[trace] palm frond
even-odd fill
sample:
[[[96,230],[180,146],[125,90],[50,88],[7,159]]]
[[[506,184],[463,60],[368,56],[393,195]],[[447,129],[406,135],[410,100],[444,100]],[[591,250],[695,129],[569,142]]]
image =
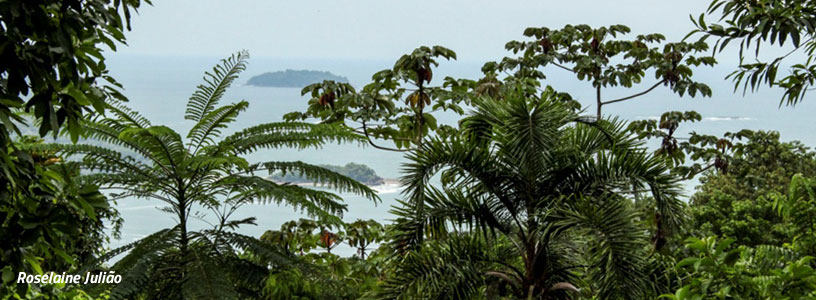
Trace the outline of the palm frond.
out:
[[[140,257],[138,261],[125,273],[120,284],[115,285],[111,291],[110,298],[115,300],[122,299],[134,299],[139,294],[145,292],[145,287],[150,285],[151,273],[155,263],[159,260],[159,256],[155,253],[149,253]]]
[[[277,245],[261,241],[256,238],[232,232],[222,232],[221,236],[225,243],[230,244],[255,256],[262,262],[272,267],[292,267],[307,268],[300,260],[297,256]]]
[[[431,242],[416,251],[412,251],[401,258],[393,277],[387,278],[376,296],[381,299],[470,299],[477,298],[478,294],[486,284],[483,274],[491,270],[492,265],[489,261],[498,260],[490,256],[493,252],[486,249],[490,247],[477,235],[452,236],[445,242],[438,241]]]
[[[648,265],[645,259],[646,239],[644,231],[633,222],[636,213],[623,204],[624,199],[617,199],[613,198],[599,201],[587,199],[582,199],[566,207],[563,213],[564,218],[559,222],[561,226],[574,226],[586,231],[588,239],[585,256],[589,263],[588,273],[590,284],[597,287],[596,295],[604,299],[642,299],[650,290],[645,272]]]

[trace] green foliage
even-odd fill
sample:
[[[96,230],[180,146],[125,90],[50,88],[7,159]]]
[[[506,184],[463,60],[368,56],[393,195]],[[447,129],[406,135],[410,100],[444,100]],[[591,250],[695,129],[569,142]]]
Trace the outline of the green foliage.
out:
[[[680,111],[671,111],[662,114],[659,120],[644,120],[634,121],[630,123],[627,129],[637,135],[638,139],[649,139],[656,138],[661,140],[661,146],[655,151],[655,155],[666,158],[668,164],[675,167],[673,171],[684,175],[684,177],[693,177],[697,172],[699,168],[689,167],[685,167],[686,157],[686,152],[692,145],[688,142],[683,142],[678,144],[678,140],[675,134],[680,124],[684,122],[696,122],[701,120],[702,116],[698,113],[694,111],[678,112]]]
[[[366,252],[372,244],[380,242],[385,238],[385,227],[373,220],[358,220],[345,226],[346,234],[348,245],[357,249],[357,253],[364,261],[366,258]]]
[[[439,46],[428,47],[423,46],[399,58],[392,69],[388,69],[375,73],[372,77],[373,81],[358,91],[349,84],[329,80],[307,86],[301,91],[303,95],[310,94],[309,107],[305,112],[295,112],[286,114],[284,118],[290,121],[316,117],[325,123],[339,123],[352,128],[359,134],[365,136],[370,144],[379,149],[399,151],[420,145],[425,137],[434,132],[441,134],[449,131],[450,127],[438,124],[434,113],[450,110],[461,115],[463,111],[459,105],[464,99],[453,98],[440,87],[428,86],[433,78],[433,68],[438,66],[438,59],[455,59],[456,55],[452,50]],[[382,147],[374,143],[374,139],[385,139],[394,142],[397,148]]]
[[[386,270],[387,259],[392,253],[389,247],[381,247],[367,255],[367,251],[373,243],[379,242],[384,238],[385,228],[374,220],[360,220],[337,227],[346,231],[328,232],[328,226],[311,220],[301,219],[284,223],[278,231],[269,230],[262,235],[261,240],[297,251],[303,261],[308,263],[312,271],[306,274],[297,269],[272,269],[265,288],[266,296],[271,299],[356,299],[376,289]],[[332,245],[338,245],[345,240],[349,245],[358,249],[358,256],[346,258],[331,253]],[[328,237],[334,237],[332,244],[326,243]]]
[[[80,136],[81,130],[79,123],[91,109],[101,113],[104,109],[104,99],[108,96],[122,97],[114,88],[99,86],[98,79],[117,85],[108,75],[99,45],[104,44],[112,50],[116,50],[116,42],[125,43],[123,31],[130,28],[130,13],[139,7],[141,2],[150,3],[150,1],[131,0],[119,1],[101,0],[53,1],[6,1],[0,8],[0,14],[5,24],[0,32],[0,38],[6,46],[0,52],[3,59],[0,63],[0,73],[4,82],[0,91],[4,100],[0,110],[0,120],[4,122],[3,141],[7,143],[8,130],[18,130],[12,120],[23,122],[12,110],[22,109],[33,113],[36,118],[42,120],[39,130],[40,135],[58,131],[65,123],[74,141]]]
[[[816,5],[812,1],[798,0],[769,0],[755,1],[713,0],[705,13],[691,20],[697,28],[688,35],[702,33],[701,41],[712,36],[718,40],[713,48],[715,52],[724,50],[730,42],[739,43],[740,66],[728,76],[734,81],[736,90],[742,85],[745,93],[750,85],[752,92],[763,85],[780,87],[786,90],[779,104],[794,105],[803,100],[807,92],[816,82],[816,65],[813,61],[816,44]],[[785,41],[790,41],[790,52],[772,59],[765,59],[760,54],[761,44],[786,48]],[[785,62],[785,59],[795,53],[803,54],[808,59],[798,63]],[[776,76],[783,63],[790,66],[788,75],[782,78]],[[705,18],[706,13],[710,16],[719,16],[718,23],[706,23]]]
[[[510,78],[519,81],[537,81],[546,77],[541,68],[551,66],[572,72],[578,80],[590,82],[596,93],[597,119],[602,117],[601,110],[604,105],[625,101],[647,94],[661,85],[667,86],[675,93],[681,96],[687,93],[692,98],[699,93],[703,96],[711,96],[711,89],[705,84],[693,81],[692,77],[693,73],[692,68],[700,65],[711,66],[716,63],[713,57],[695,55],[708,49],[708,45],[702,41],[691,43],[682,42],[666,43],[658,47],[666,38],[660,34],[637,35],[634,39],[628,40],[617,38],[629,33],[631,29],[622,25],[593,28],[587,25],[568,25],[561,29],[555,30],[545,27],[532,27],[525,30],[523,34],[531,40],[525,41],[510,41],[504,47],[519,57],[507,57],[497,63],[487,63],[483,68],[484,73],[495,76],[497,72],[511,72]],[[642,92],[615,99],[602,99],[602,89],[617,86],[631,88],[641,83],[648,72],[657,81]]]
[[[768,134],[762,132],[756,133],[751,130],[744,129],[737,132],[725,132],[722,137],[691,132],[688,138],[677,137],[676,132],[682,122],[696,122],[702,119],[701,115],[694,111],[681,112],[677,111],[671,111],[662,114],[659,120],[641,120],[630,123],[628,130],[637,135],[638,139],[649,139],[656,138],[661,140],[661,146],[655,151],[655,155],[664,158],[667,164],[673,167],[672,172],[687,179],[691,179],[712,168],[727,174],[732,156],[742,155],[749,143],[739,142],[744,139],[752,140],[757,133],[760,139]]]
[[[22,115],[28,115],[39,127],[38,132],[42,136],[52,132],[55,136],[64,128],[75,142],[82,134],[81,121],[94,113],[103,111],[105,97],[122,97],[116,89],[118,85],[107,73],[100,45],[104,44],[112,50],[116,49],[115,43],[125,43],[123,31],[129,28],[130,13],[138,8],[143,1],[135,0],[113,1],[107,0],[45,1],[12,0],[0,3],[0,44],[0,99],[0,144],[0,192],[0,214],[3,244],[0,248],[0,263],[4,274],[0,291],[0,298],[13,293],[12,289],[22,296],[29,289],[29,285],[13,283],[9,274],[20,272],[41,273],[44,268],[68,268],[96,251],[95,247],[103,240],[99,237],[100,220],[108,210],[104,199],[93,186],[71,181],[75,171],[71,166],[41,160],[40,151],[25,149],[12,141],[14,134],[21,136],[20,125],[26,122]]]
[[[796,174],[803,174],[810,177],[816,176],[816,154],[797,142],[780,142],[778,133],[760,131],[752,133],[745,142],[732,145],[737,150],[727,158],[728,167],[723,170],[704,173],[697,191],[690,199],[690,213],[693,217],[692,236],[713,235],[735,239],[738,243],[749,246],[754,246],[763,244],[778,245],[792,242],[795,236],[800,234],[799,229],[795,223],[784,221],[774,208],[774,200],[786,193],[792,177]]]
[[[691,238],[687,239],[687,247],[694,252],[693,256],[684,259],[677,264],[677,268],[687,271],[686,284],[673,294],[665,294],[660,297],[679,300],[706,299],[814,299],[816,295],[816,271],[811,267],[812,256],[797,257],[789,250],[775,246],[761,245],[753,248],[742,246],[733,247],[734,239],[717,240],[714,236],[703,239]]]
[[[328,141],[358,141],[357,136],[337,126],[302,123],[269,123],[254,126],[221,138],[221,131],[238,117],[249,104],[245,101],[224,105],[218,105],[225,91],[245,67],[248,53],[240,52],[225,60],[205,75],[206,84],[200,85],[188,102],[185,119],[195,121],[185,140],[169,127],[154,125],[139,114],[116,102],[109,104],[110,117],[96,119],[85,124],[89,136],[104,146],[52,144],[41,148],[77,158],[84,172],[74,178],[79,182],[96,183],[104,189],[114,190],[117,198],[131,197],[156,199],[168,204],[162,210],[172,215],[178,224],[102,256],[97,263],[126,252],[128,253],[111,268],[124,276],[122,283],[111,287],[111,299],[149,298],[232,299],[243,297],[257,297],[263,293],[263,282],[268,274],[268,268],[290,268],[302,265],[298,259],[284,248],[232,232],[241,225],[254,223],[254,218],[235,220],[231,218],[236,209],[250,202],[286,204],[328,224],[338,223],[346,207],[338,196],[327,191],[309,189],[292,185],[278,184],[260,177],[257,173],[300,172],[307,177],[330,188],[361,195],[374,200],[379,199],[373,190],[347,177],[320,167],[300,162],[272,162],[251,163],[242,156],[260,149],[270,149],[284,147],[309,148],[319,147]],[[190,218],[204,219],[205,215],[194,210],[203,209],[215,217],[212,228],[199,231],[189,231],[187,225]],[[107,148],[104,144],[127,149],[121,152]],[[86,267],[97,267],[95,262]]]
[[[811,254],[816,253],[816,228],[814,228],[814,218],[816,218],[816,181],[812,178],[807,178],[800,174],[795,174],[791,180],[787,195],[777,197],[773,203],[778,213],[782,216],[782,220],[793,227],[791,244],[793,248],[801,253]]]
[[[406,164],[403,182],[408,200],[393,211],[397,216],[391,245],[399,252],[394,273],[380,292],[385,298],[468,297],[484,294],[524,298],[567,298],[576,285],[586,293],[602,298],[641,299],[653,292],[647,274],[650,264],[647,230],[635,221],[639,218],[630,201],[631,190],[650,189],[656,208],[657,245],[663,243],[666,236],[681,224],[683,203],[677,198],[679,191],[676,180],[660,160],[647,154],[643,146],[623,130],[623,124],[614,120],[587,122],[550,90],[538,96],[529,96],[521,86],[514,94],[504,94],[501,101],[486,97],[474,101],[475,111],[460,122],[462,134],[447,140],[433,139],[409,155],[410,163]],[[442,188],[432,185],[430,179],[441,172]],[[578,286],[579,279],[587,285]]]
[[[12,201],[0,206],[0,220],[4,220],[0,237],[3,241],[2,264],[2,285],[0,296],[17,294],[32,297],[41,294],[42,287],[16,283],[17,272],[26,272],[30,274],[40,274],[54,270],[75,271],[74,266],[93,260],[99,253],[106,238],[104,231],[103,219],[110,220],[116,234],[119,225],[118,214],[108,204],[106,197],[100,193],[96,185],[77,182],[73,178],[79,174],[79,170],[75,164],[63,162],[62,158],[49,151],[31,150],[43,144],[40,138],[26,137],[14,144],[25,159],[15,162],[29,170],[33,170],[37,176],[29,178],[30,183],[25,190],[14,190],[8,199]]]

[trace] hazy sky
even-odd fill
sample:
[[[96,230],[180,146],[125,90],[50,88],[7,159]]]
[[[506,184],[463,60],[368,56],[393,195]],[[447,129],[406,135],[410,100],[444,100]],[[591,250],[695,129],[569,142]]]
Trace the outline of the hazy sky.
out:
[[[621,24],[629,26],[637,33],[661,32],[671,39],[680,39],[693,28],[688,14],[699,15],[708,6],[709,0],[668,1],[664,0],[634,0],[488,1],[479,0],[457,1],[324,0],[278,1],[248,0],[153,0],[154,5],[143,7],[133,22],[133,31],[126,34],[130,46],[119,49],[122,54],[136,54],[222,57],[241,49],[248,49],[254,57],[322,59],[392,59],[420,45],[442,45],[457,51],[460,60],[475,61],[493,60],[506,55],[503,46],[509,40],[522,38],[523,29],[531,26],[557,28],[567,24],[589,24],[594,26]]]

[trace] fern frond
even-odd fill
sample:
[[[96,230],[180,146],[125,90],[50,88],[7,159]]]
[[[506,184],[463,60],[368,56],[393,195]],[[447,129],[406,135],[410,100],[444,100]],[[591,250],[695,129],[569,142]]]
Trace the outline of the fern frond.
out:
[[[91,145],[79,144],[40,144],[31,146],[31,149],[46,151],[53,151],[68,157],[81,156],[80,164],[87,170],[92,171],[103,171],[103,172],[124,170],[136,174],[147,177],[153,176],[151,167],[144,164],[129,156],[125,156],[119,152],[104,147]]]
[[[142,128],[146,128],[151,126],[150,121],[137,112],[117,101],[112,101],[107,104],[106,110],[113,113],[117,118],[117,119],[122,121],[127,125],[125,126],[130,126]]]
[[[244,235],[233,232],[222,232],[221,236],[225,243],[230,244],[251,254],[259,258],[261,262],[265,263],[272,267],[291,267],[295,266],[304,267],[299,258],[290,252],[277,245],[264,242],[254,237]]]
[[[185,119],[199,122],[207,115],[214,110],[219,101],[228,88],[238,76],[246,67],[246,62],[249,57],[249,53],[245,51],[241,51],[221,61],[221,64],[215,66],[211,72],[206,72],[203,79],[207,84],[199,85],[194,93],[188,101],[187,108],[185,114]]]
[[[213,143],[214,135],[219,135],[222,129],[226,128],[229,123],[233,122],[238,115],[248,107],[249,103],[245,101],[242,101],[238,103],[223,106],[213,110],[196,123],[192,129],[188,133],[187,138],[191,140],[190,144],[195,147],[194,153],[202,147]]]
[[[193,299],[201,299],[220,300],[237,299],[238,296],[233,287],[224,273],[224,269],[211,256],[215,253],[211,253],[202,250],[210,248],[208,247],[201,247],[202,249],[198,248],[191,249],[190,253],[193,259],[189,262],[185,264],[185,276],[182,280],[182,291],[186,298]]]
[[[310,148],[319,148],[327,142],[364,142],[364,138],[344,127],[334,124],[315,124],[287,122],[288,123],[269,123],[256,126],[245,129],[227,137],[219,145],[220,149],[229,149],[237,154],[244,154],[253,152],[260,149],[291,148],[301,149]]]
[[[187,154],[186,150],[180,136],[173,130],[165,126],[155,126],[147,128],[132,128],[124,130],[120,134],[119,139],[142,145],[150,152],[152,158],[159,162],[161,166],[169,169],[173,169],[179,166]]]
[[[145,286],[149,286],[151,282],[151,275],[155,263],[159,260],[159,256],[155,253],[149,253],[140,257],[138,261],[125,273],[120,283],[115,285],[111,291],[110,299],[114,300],[123,299],[135,299],[138,294],[145,291]]]
[[[310,216],[332,224],[340,224],[343,212],[347,209],[345,204],[342,204],[342,198],[332,193],[328,192],[310,189],[294,185],[280,184],[258,177],[253,176],[251,177],[241,177],[237,180],[241,182],[239,187],[242,190],[232,197],[234,202],[251,201],[261,203],[270,203],[285,204],[302,211]]]
[[[142,145],[119,139],[119,135],[121,132],[129,127],[115,125],[113,126],[104,124],[104,122],[95,123],[89,122],[84,124],[85,131],[88,139],[93,140],[100,141],[108,144],[125,148],[131,151],[143,159],[159,163],[153,159],[149,150]]]
[[[376,202],[381,201],[373,189],[346,176],[323,167],[305,163],[300,161],[295,162],[266,162],[257,164],[250,167],[250,170],[267,170],[270,175],[280,172],[282,175],[293,174],[304,177],[314,183],[324,185],[338,190],[341,192],[347,192],[362,195]]]

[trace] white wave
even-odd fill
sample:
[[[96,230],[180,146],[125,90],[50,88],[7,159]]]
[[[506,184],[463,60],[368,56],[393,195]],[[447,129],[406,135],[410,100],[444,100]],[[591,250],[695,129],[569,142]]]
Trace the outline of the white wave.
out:
[[[398,183],[387,183],[379,185],[373,186],[371,188],[377,192],[379,194],[388,194],[399,193],[403,189],[401,185]]]
[[[752,118],[748,117],[728,116],[721,117],[723,116],[719,117],[706,117],[702,119],[705,121],[749,121],[753,120]]]
[[[704,121],[750,121],[755,119],[749,117],[731,116],[719,116],[717,117],[705,117],[701,120]],[[638,116],[634,119],[639,120],[660,120],[660,116]]]

